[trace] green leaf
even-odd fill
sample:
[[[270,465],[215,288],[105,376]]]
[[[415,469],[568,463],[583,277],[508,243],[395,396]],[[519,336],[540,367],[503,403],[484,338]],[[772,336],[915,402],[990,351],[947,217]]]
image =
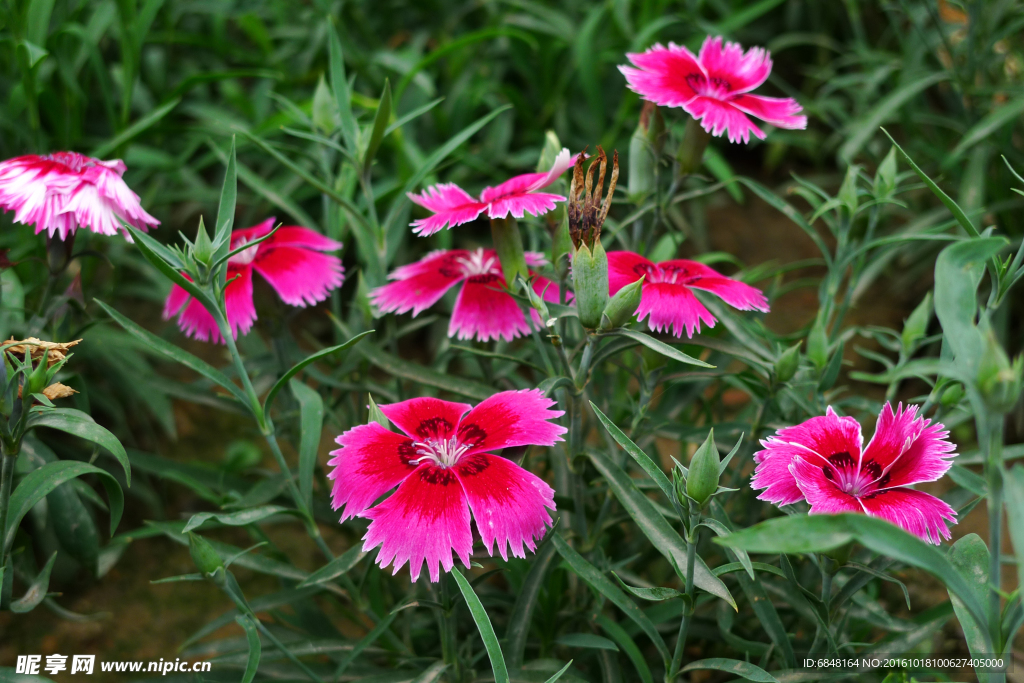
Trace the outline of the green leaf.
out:
[[[348,667],[365,649],[371,645],[382,635],[389,629],[391,624],[397,616],[398,612],[392,612],[385,617],[365,636],[356,644],[346,658],[342,660],[336,670],[333,679],[336,681],[341,680],[342,675]]]
[[[391,425],[389,420],[380,409],[374,400],[372,395],[368,394],[368,404],[369,422],[375,422],[385,429],[390,429]]]
[[[781,198],[774,192],[760,183],[740,175],[737,180],[746,186],[760,198],[785,215],[796,224],[814,241],[826,263],[830,267],[832,262],[831,251],[817,231],[796,209]]]
[[[663,664],[667,668],[671,659],[667,646],[650,619],[617,587],[595,567],[568,545],[557,532],[552,531],[552,544],[577,575],[626,614],[651,640],[662,656]]]
[[[529,571],[518,591],[517,598],[509,619],[505,637],[509,667],[515,670],[521,668],[533,613],[546,575],[556,551],[554,545],[546,539],[537,550]]]
[[[680,351],[674,347],[639,331],[627,329],[620,329],[610,333],[616,335],[625,337],[637,342],[673,360],[692,365],[708,368],[714,368],[715,366],[690,356]]]
[[[244,526],[252,524],[277,514],[289,514],[295,516],[301,516],[297,510],[275,505],[265,505],[236,512],[226,513],[202,512],[192,516],[180,533],[186,534],[191,531],[197,529],[208,520],[213,519],[227,526]]]
[[[596,619],[597,623],[621,648],[633,664],[636,669],[642,683],[653,683],[653,677],[642,653],[630,635],[620,625],[604,614],[598,613]]]
[[[555,642],[561,645],[568,647],[594,649],[601,649],[615,651],[619,651],[618,647],[613,641],[598,635],[587,633],[570,633],[558,637]]]
[[[779,683],[778,679],[759,667],[750,663],[738,660],[719,658],[711,658],[696,661],[684,666],[680,673],[698,670],[715,670],[725,672],[758,683]]]
[[[349,339],[342,344],[327,348],[312,354],[296,364],[277,380],[268,393],[264,403],[264,411],[267,412],[277,394],[289,381],[293,377],[309,365],[340,351],[350,348],[359,342],[364,337],[374,332],[374,330],[367,330]]]
[[[357,149],[357,141],[358,129],[351,105],[351,97],[346,76],[340,40],[336,28],[332,22],[328,29],[329,59],[329,73],[332,89],[337,103],[343,139],[350,152],[355,154]]]
[[[987,605],[990,591],[989,578],[990,552],[984,541],[977,534],[971,533],[957,540],[950,549],[948,557],[951,564],[972,588],[974,597],[983,605]],[[975,623],[963,601],[953,592],[949,591],[951,603],[962,628],[970,652],[976,657],[982,657],[990,652],[986,648],[990,642],[999,638],[999,633],[991,634],[982,629]],[[991,678],[985,672],[976,672],[980,683],[986,683]]]
[[[100,533],[92,516],[83,503],[74,485],[79,483],[99,499],[99,496],[80,479],[75,479],[57,488],[47,495],[47,515],[62,549],[68,553],[94,576],[98,574],[98,566],[100,541]]]
[[[662,587],[648,588],[638,587],[634,587],[627,584],[616,574],[612,573],[622,587],[635,596],[648,601],[663,601],[682,597],[684,594],[674,589]]]
[[[442,661],[437,661],[409,683],[437,683],[440,679],[443,673],[448,669],[449,665]]]
[[[571,660],[563,666],[560,670],[547,679],[546,679],[545,683],[556,683],[569,668],[571,667],[574,660]]]
[[[357,545],[337,557],[299,583],[297,587],[301,588],[330,581],[346,573],[356,566],[367,554],[361,551],[361,545]]]
[[[1024,97],[1018,97],[1008,103],[994,109],[980,120],[963,136],[961,140],[944,161],[942,166],[946,169],[953,167],[966,151],[1009,123],[1017,121],[1024,112]]]
[[[945,205],[968,234],[979,238],[980,234],[970,219],[957,203],[942,190],[938,186],[910,157],[883,128],[883,131],[910,166],[925,184],[941,202]]]
[[[215,261],[226,255],[229,250],[236,206],[237,194],[237,175],[235,139],[232,135],[231,147],[228,156],[228,161],[222,186],[215,225],[213,240],[215,248],[214,257]]]
[[[718,536],[728,536],[731,532],[723,523],[711,517],[704,516],[699,524],[709,529]],[[751,579],[755,579],[754,569],[748,554],[744,551],[739,549],[734,549],[740,563]]]
[[[1024,586],[1024,466],[1018,465],[1011,470],[1007,471],[1004,480],[1009,535],[1015,552],[1018,577],[1018,586]]]
[[[308,511],[312,509],[312,496],[313,476],[321,437],[324,415],[323,401],[319,393],[296,379],[292,379],[289,385],[300,409],[300,432],[298,478],[300,494]]]
[[[21,598],[10,603],[10,610],[15,613],[26,613],[32,610],[41,603],[46,596],[51,572],[58,553],[54,551],[40,573],[29,587]]]
[[[390,375],[482,401],[495,393],[495,389],[489,386],[471,379],[455,377],[449,374],[439,372],[428,367],[401,359],[384,351],[376,345],[366,344],[357,349],[368,361]]]
[[[226,389],[244,405],[248,407],[248,399],[239,387],[232,382],[227,376],[204,361],[151,333],[127,318],[111,307],[98,299],[93,300],[116,322],[129,334],[143,343],[144,348],[186,367]]]
[[[590,404],[601,423],[613,438],[640,466],[659,487],[668,499],[670,501],[674,499],[675,494],[670,481],[662,469],[627,436],[591,401]]]
[[[111,139],[90,151],[89,156],[101,159],[119,148],[127,142],[157,123],[173,110],[181,101],[181,97],[176,97],[151,111]]]
[[[245,670],[240,683],[251,683],[255,677],[257,672],[261,656],[262,647],[258,631],[251,617],[247,615],[239,615],[234,619],[243,629],[245,633],[249,650]]]
[[[413,110],[399,118],[395,122],[390,124],[385,130],[384,137],[386,137],[391,133],[400,128],[411,121],[428,112],[442,102],[445,98],[439,97],[424,105]]]
[[[376,154],[384,137],[385,131],[391,116],[392,104],[391,90],[389,80],[385,79],[384,88],[378,105],[366,150],[362,162],[363,174],[369,174]]]
[[[49,463],[31,472],[23,478],[10,497],[7,526],[4,531],[2,549],[10,549],[14,542],[14,538],[22,519],[35,504],[60,485],[75,478],[89,474],[94,474],[98,476],[108,495],[111,521],[110,533],[113,534],[120,520],[124,504],[123,495],[120,485],[114,477],[104,470],[87,463],[76,461],[63,460]]]
[[[601,454],[589,450],[587,455],[608,483],[609,487],[626,511],[659,552],[667,558],[681,577],[685,576],[686,566],[686,545],[682,538],[665,519],[652,503],[636,486],[632,479],[615,463]],[[735,601],[725,584],[709,570],[703,559],[697,556],[694,568],[694,582],[696,586],[726,601],[733,609],[737,609]]]
[[[495,683],[509,683],[510,679],[498,639],[486,611],[469,582],[456,567],[450,573],[457,583],[480,633],[492,667]]]
[[[124,448],[116,437],[106,429],[95,422],[92,417],[82,411],[66,408],[54,408],[34,407],[27,423],[27,428],[47,427],[77,436],[102,446],[116,458],[125,472],[127,484],[131,486],[131,473],[129,461]]]

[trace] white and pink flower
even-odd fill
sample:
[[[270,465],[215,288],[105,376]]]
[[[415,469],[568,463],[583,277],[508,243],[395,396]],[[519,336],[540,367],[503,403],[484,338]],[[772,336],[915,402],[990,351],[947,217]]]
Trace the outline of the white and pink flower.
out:
[[[942,425],[917,416],[917,406],[899,406],[895,412],[887,401],[879,416],[873,437],[864,449],[860,424],[851,417],[839,417],[830,406],[824,416],[812,418],[798,425],[782,429],[760,444],[765,448],[754,455],[757,466],[751,481],[752,489],[764,491],[757,498],[782,506],[804,500],[810,504],[810,514],[860,513],[886,520],[923,539],[935,544],[952,536],[946,522],[956,523],[956,512],[945,502],[929,494],[910,488],[914,484],[935,481],[942,477],[952,465],[955,447],[947,438],[949,433]]]
[[[472,338],[481,341],[501,339],[508,341],[531,332],[520,306],[505,288],[505,279],[496,251],[481,248],[474,250],[441,250],[432,252],[418,262],[397,268],[388,278],[396,281],[371,291],[371,302],[385,313],[395,312],[400,314],[412,311],[414,317],[437,302],[449,289],[460,282],[464,283],[456,300],[450,321],[448,335],[463,340]],[[548,279],[535,275],[532,282],[535,291],[547,301],[559,302],[559,287]],[[534,252],[525,252],[527,266],[538,266],[544,263],[543,256]],[[531,311],[533,322],[542,329],[543,324],[535,312]]]
[[[494,452],[505,448],[534,445],[551,446],[568,430],[550,421],[564,414],[539,390],[503,391],[474,406],[431,398],[417,398],[379,408],[401,432],[395,433],[374,422],[348,430],[336,439],[341,448],[332,452],[330,479],[334,480],[332,503],[335,510],[345,507],[340,521],[357,516],[372,519],[364,538],[364,552],[380,546],[376,562],[383,568],[393,563],[394,575],[408,562],[412,582],[417,580],[425,561],[433,583],[454,567],[453,551],[468,568],[473,546],[471,514],[487,552],[493,556],[495,543],[502,558],[525,557],[525,548],[532,552],[551,524],[550,510],[555,510],[553,489],[537,476]],[[373,507],[374,501],[397,486],[394,494]]]
[[[650,315],[648,325],[655,331],[672,330],[673,336],[680,337],[685,329],[688,337],[699,331],[701,322],[713,328],[717,320],[697,298],[691,290],[698,289],[713,293],[733,307],[742,310],[769,311],[768,301],[761,291],[740,281],[724,276],[702,263],[682,259],[666,261],[656,264],[636,253],[625,251],[608,252],[610,294],[613,295],[626,286],[645,276],[640,304],[636,313],[639,321]]]
[[[722,38],[707,36],[697,56],[685,47],[670,43],[668,47],[657,44],[644,52],[626,54],[633,66],[619,66],[620,71],[625,75],[629,88],[646,99],[662,106],[680,107],[700,122],[704,130],[717,137],[727,132],[730,142],[749,142],[750,133],[763,140],[766,135],[747,116],[754,116],[780,128],[793,129],[806,129],[807,117],[799,114],[803,109],[793,98],[777,98],[748,94],[766,81],[771,71],[772,61],[766,49],[755,47],[746,51],[737,43],[723,43]]]
[[[344,281],[344,268],[339,257],[324,253],[341,249],[342,244],[310,229],[284,225],[269,238],[237,253],[229,259],[226,277],[229,282],[225,291],[225,298],[227,318],[234,337],[248,333],[257,318],[253,295],[253,271],[258,272],[288,305],[300,307],[312,305],[323,300]],[[173,285],[165,303],[163,314],[165,320],[178,315],[178,325],[186,335],[204,341],[224,342],[214,317],[197,301],[178,285]],[[234,250],[267,234],[273,229],[275,218],[269,218],[256,226],[233,231],[230,248]]]
[[[407,196],[415,203],[431,211],[434,215],[412,222],[413,232],[421,236],[429,236],[446,227],[450,228],[473,221],[486,209],[488,218],[505,218],[510,214],[515,218],[522,218],[526,212],[537,217],[555,208],[556,202],[565,200],[564,196],[539,191],[555,182],[574,162],[568,149],[563,148],[557,156],[550,170],[545,173],[532,173],[516,176],[498,186],[484,188],[478,200],[453,183],[441,184],[427,188],[421,195],[411,194]]]
[[[35,233],[46,231],[50,237],[57,235],[63,241],[81,226],[99,234],[114,235],[123,230],[120,220],[144,231],[150,226],[159,226],[159,221],[142,209],[138,195],[131,191],[122,178],[126,168],[121,160],[103,161],[73,152],[58,152],[47,155],[24,155],[0,163],[0,209],[15,212],[14,222],[35,226]]]

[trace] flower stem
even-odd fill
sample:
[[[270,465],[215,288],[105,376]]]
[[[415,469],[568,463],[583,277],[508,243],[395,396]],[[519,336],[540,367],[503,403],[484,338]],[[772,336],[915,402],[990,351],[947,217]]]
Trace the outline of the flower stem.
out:
[[[0,582],[0,610],[9,609],[13,584],[13,567],[9,566],[9,551],[6,540],[6,528],[8,516],[16,456],[4,452],[2,456],[2,471],[0,471],[0,567],[3,571],[3,576]]]
[[[998,413],[988,414],[987,441],[986,475],[988,482],[989,551],[990,555],[989,584],[989,626],[994,645],[998,645],[1000,640],[1001,622],[1001,599],[997,590],[1001,585],[1001,549],[1003,498],[1002,455],[1004,416]]]
[[[449,667],[448,679],[454,683],[460,683],[462,678],[460,665],[457,652],[456,629],[456,623],[454,617],[454,608],[448,583],[448,574],[444,573],[439,583],[441,596],[441,607],[439,617],[443,660]]]
[[[701,518],[701,511],[691,500],[689,514],[689,527],[686,535],[687,549],[687,562],[685,572],[685,586],[684,591],[689,600],[685,601],[672,663],[666,676],[666,683],[672,683],[678,675],[681,666],[684,647],[695,606],[694,572],[696,556],[696,548],[699,537],[699,525]]]
[[[528,276],[528,270],[526,265],[522,238],[515,218],[510,216],[503,219],[495,218],[491,220],[492,239],[500,261],[507,285],[512,288],[518,275],[522,275],[525,280]]]

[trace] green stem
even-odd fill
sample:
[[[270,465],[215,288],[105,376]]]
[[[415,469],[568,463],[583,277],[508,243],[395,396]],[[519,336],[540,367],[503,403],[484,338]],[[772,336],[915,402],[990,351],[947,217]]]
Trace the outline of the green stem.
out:
[[[456,623],[454,617],[454,607],[452,603],[447,574],[444,574],[440,582],[441,604],[439,619],[443,660],[449,667],[448,679],[454,683],[460,683],[462,678],[460,665],[457,652],[456,629]]]
[[[686,535],[687,549],[687,560],[684,592],[689,599],[684,606],[672,663],[666,676],[666,683],[672,683],[678,675],[681,666],[683,653],[690,625],[695,608],[694,572],[696,556],[696,547],[699,540],[699,525],[701,518],[701,511],[692,501],[690,505],[689,528]]]
[[[249,407],[255,418],[262,434],[267,435],[272,433],[272,426],[269,425],[261,403],[255,391],[236,345],[233,335],[224,313],[217,311],[216,316],[216,322],[230,354],[237,373],[242,384],[243,390],[250,402]]]
[[[1004,417],[1001,413],[988,414],[986,473],[988,481],[989,550],[990,554],[989,585],[989,626],[994,646],[1000,645],[1001,620],[1001,598],[996,589],[1001,586],[1001,551],[1003,496],[1002,455]]]
[[[518,275],[522,275],[524,279],[528,278],[528,270],[526,265],[522,238],[515,218],[510,216],[503,219],[491,219],[492,240],[500,261],[507,285],[512,288]]]
[[[0,581],[0,610],[9,609],[13,584],[13,567],[9,566],[9,554],[6,539],[6,530],[16,456],[5,452],[2,456],[2,472],[0,472],[0,569],[4,569],[2,581]]]

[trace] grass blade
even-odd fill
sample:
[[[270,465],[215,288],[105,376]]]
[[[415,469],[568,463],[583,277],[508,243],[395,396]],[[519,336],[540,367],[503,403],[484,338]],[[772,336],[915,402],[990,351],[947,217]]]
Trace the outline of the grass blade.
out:
[[[453,568],[451,574],[457,583],[461,591],[482,638],[492,666],[495,683],[509,683],[510,679],[498,639],[485,609],[468,581],[457,568]]]

